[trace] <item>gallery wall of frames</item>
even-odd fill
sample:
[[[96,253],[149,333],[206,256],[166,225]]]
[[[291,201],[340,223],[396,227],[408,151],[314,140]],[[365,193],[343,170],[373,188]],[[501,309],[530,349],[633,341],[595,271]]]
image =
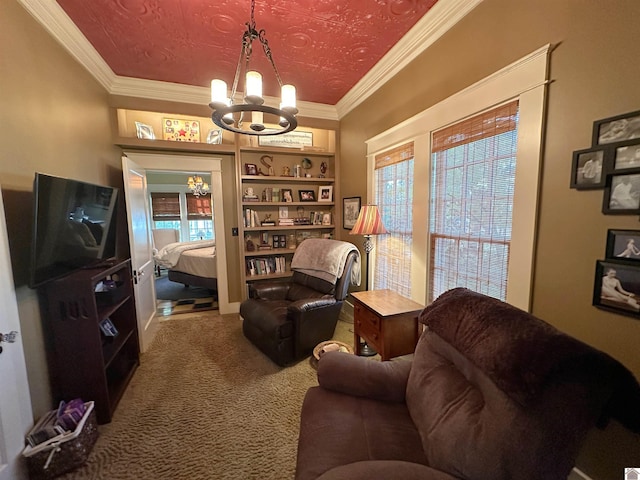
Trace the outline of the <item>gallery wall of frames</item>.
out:
[[[640,215],[640,111],[628,113],[595,121],[593,126],[591,147],[573,152],[570,187],[579,190],[603,189],[602,213],[609,215]],[[640,230],[608,230],[605,260],[596,260],[596,267],[593,296],[593,305],[599,308],[622,314],[640,318]]]

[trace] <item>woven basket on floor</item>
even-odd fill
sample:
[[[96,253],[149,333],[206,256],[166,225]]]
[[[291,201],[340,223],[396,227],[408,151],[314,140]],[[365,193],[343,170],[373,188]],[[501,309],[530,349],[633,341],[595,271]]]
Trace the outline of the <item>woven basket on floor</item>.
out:
[[[27,446],[21,454],[26,458],[30,480],[49,480],[82,466],[86,461],[96,441],[98,434],[96,416],[94,409],[94,402],[85,402],[86,412],[74,431],[59,435],[40,444],[35,447]]]

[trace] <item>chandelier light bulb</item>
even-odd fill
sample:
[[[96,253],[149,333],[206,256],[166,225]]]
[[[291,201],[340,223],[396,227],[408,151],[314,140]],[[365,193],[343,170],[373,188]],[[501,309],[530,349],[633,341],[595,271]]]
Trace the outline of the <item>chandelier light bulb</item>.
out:
[[[245,99],[247,102],[255,104],[262,104],[264,100],[262,96],[262,76],[259,72],[253,71],[248,71],[246,74]]]
[[[296,91],[295,86],[289,84],[281,86],[281,103],[280,108],[289,110],[297,113],[296,102]]]
[[[227,85],[225,81],[219,79],[215,79],[211,81],[211,104],[218,106],[226,106],[229,104],[229,100],[227,96]]]

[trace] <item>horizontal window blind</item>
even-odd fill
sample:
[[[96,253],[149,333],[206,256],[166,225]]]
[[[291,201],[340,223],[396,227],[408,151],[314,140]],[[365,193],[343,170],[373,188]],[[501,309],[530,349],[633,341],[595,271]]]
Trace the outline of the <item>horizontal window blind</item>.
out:
[[[208,217],[211,218],[212,210],[211,195],[194,196],[196,195],[187,194],[187,211],[189,219],[200,219],[204,217]]]
[[[518,105],[516,101],[490,110],[434,133],[432,143],[432,189],[430,227],[430,275],[429,302],[450,288],[464,287],[505,301],[510,246],[515,176],[517,137]]]
[[[153,192],[151,195],[152,209],[153,221],[163,221],[176,220],[180,221],[180,208],[179,193],[163,193]]]
[[[407,297],[411,296],[412,217],[413,199],[414,143],[410,142],[375,156],[375,181],[376,187],[375,202],[378,206],[384,224],[389,234],[375,236],[376,246],[373,286],[374,289],[389,289]]]

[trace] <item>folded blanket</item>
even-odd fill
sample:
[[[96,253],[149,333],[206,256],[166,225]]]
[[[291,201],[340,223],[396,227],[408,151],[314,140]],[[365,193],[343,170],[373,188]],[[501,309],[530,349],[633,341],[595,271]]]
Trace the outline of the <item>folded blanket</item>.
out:
[[[357,252],[357,256],[353,265],[351,273],[351,285],[360,285],[361,278],[360,269],[360,256],[359,251],[356,246],[348,242],[325,239],[305,239],[297,248],[291,263],[291,269],[309,275],[325,280],[333,284],[342,276],[346,259],[349,253],[353,251]]]
[[[193,249],[203,248],[216,245],[214,240],[198,240],[200,241],[180,242],[170,243],[158,251],[154,252],[154,259],[158,265],[166,268],[170,268],[176,265],[182,252]]]

